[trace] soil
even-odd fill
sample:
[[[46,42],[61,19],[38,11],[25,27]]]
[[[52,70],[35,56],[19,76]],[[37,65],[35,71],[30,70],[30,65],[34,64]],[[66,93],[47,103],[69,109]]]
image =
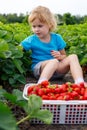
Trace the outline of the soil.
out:
[[[24,122],[19,125],[19,129],[22,130],[87,130],[87,124],[53,124],[49,125],[43,124],[30,124],[30,122],[28,121],[26,121]],[[67,82],[73,82],[73,80],[70,73],[68,73],[64,78],[60,79],[50,80],[51,85],[52,84],[54,83],[57,84],[55,83],[60,84]],[[20,120],[20,118],[25,117],[23,116],[27,116],[26,115],[23,110],[22,110],[16,106],[14,108],[15,115],[18,120]],[[37,81],[32,75],[28,75],[30,76],[26,78],[27,83],[36,83]],[[87,81],[87,74],[84,75],[85,81]],[[24,86],[23,87],[22,85],[21,90],[23,90]]]

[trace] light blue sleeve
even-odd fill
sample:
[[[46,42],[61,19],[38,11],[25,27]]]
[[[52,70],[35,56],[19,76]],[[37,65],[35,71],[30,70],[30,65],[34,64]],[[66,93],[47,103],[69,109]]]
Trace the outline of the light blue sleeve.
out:
[[[61,35],[57,34],[57,40],[58,46],[58,50],[61,50],[65,48],[66,47],[66,43],[62,37]]]
[[[23,47],[26,51],[31,49],[32,37],[30,36],[25,39],[20,43],[22,45],[20,46],[24,46]]]

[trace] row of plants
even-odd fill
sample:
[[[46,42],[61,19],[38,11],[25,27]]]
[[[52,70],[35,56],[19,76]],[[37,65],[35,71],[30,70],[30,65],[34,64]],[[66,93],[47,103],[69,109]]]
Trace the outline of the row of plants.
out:
[[[12,24],[8,24],[6,25],[2,23],[0,23],[0,71],[1,69],[0,73],[1,77],[0,75],[0,80],[3,86],[4,84],[4,87],[6,83],[10,84],[12,86],[16,86],[20,84],[18,83],[25,84],[26,82],[26,78],[25,80],[26,74],[26,72],[30,70],[30,67],[29,69],[31,62],[31,60],[29,60],[29,55],[30,55],[29,53],[31,52],[23,52],[21,45],[20,47],[19,45],[22,40],[29,35],[31,34],[29,33],[31,32],[27,31],[29,27],[23,24],[16,24],[18,23]]]
[[[29,52],[25,52],[23,51],[21,46],[19,46],[20,43],[23,39],[32,34],[32,32],[29,25],[25,24],[21,24],[17,23],[13,24],[6,24],[0,23],[0,71],[0,81],[2,85],[5,85],[6,82],[12,86],[17,86],[17,83],[19,86],[19,83],[24,84],[26,83],[26,78],[25,80],[26,74],[26,73],[31,71],[30,64],[31,66],[30,50]],[[58,33],[62,35],[67,44],[66,50],[68,55],[69,54],[74,53],[78,55],[80,63],[83,67],[83,65],[87,65],[87,23],[83,24],[75,25],[68,25],[58,26],[56,33]]]
[[[73,54],[71,53],[77,54],[81,65],[84,66],[82,65],[87,65],[87,23],[83,24],[76,25],[78,24],[72,25],[67,25],[69,26],[63,25],[64,26],[59,26],[56,32],[61,34],[66,42],[67,43],[67,47],[66,48],[67,54]]]

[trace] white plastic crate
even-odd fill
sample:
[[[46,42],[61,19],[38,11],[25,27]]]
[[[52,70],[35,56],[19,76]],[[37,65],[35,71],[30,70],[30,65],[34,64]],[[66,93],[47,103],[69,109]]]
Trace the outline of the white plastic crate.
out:
[[[53,120],[52,124],[87,124],[87,100],[80,101],[80,100],[65,101],[59,100],[43,100],[43,105],[41,109],[46,109],[50,110],[53,114]],[[29,86],[34,85],[32,84],[26,84],[23,91],[23,97],[27,100],[28,100],[27,95],[27,90]],[[30,123],[38,124],[42,124],[44,123],[36,119],[34,119],[30,121],[32,122]]]

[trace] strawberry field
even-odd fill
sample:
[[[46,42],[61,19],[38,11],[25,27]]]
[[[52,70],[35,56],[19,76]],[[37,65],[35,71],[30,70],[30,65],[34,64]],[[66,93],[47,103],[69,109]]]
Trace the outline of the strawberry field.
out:
[[[29,58],[31,52],[23,52],[22,48],[19,45],[22,40],[28,36],[32,34],[32,33],[30,30],[30,26],[29,26],[26,24],[17,24],[19,23],[11,24],[6,24],[0,23],[0,71],[1,69],[0,74],[1,75],[0,80],[2,84],[6,84],[4,83],[7,82],[12,86],[16,86],[20,83],[25,84],[26,80],[25,82],[26,73],[31,71],[30,67],[31,63],[31,61],[30,56]],[[62,26],[58,26],[56,33],[60,33],[63,37],[67,44],[66,50],[68,55],[69,54],[74,53],[78,55],[80,63],[83,66],[87,65],[87,23],[83,24],[75,25],[67,25],[69,26],[64,25]]]
[[[21,130],[22,130],[20,124],[26,122],[25,125],[30,122],[27,122],[25,121],[34,116],[36,114],[34,113],[30,115],[29,115],[31,111],[29,106],[32,100],[33,101],[35,105],[35,101],[38,100],[38,104],[36,107],[34,106],[33,112],[37,110],[34,109],[37,109],[38,111],[36,117],[39,116],[39,119],[41,115],[39,115],[39,108],[41,107],[42,101],[36,97],[29,99],[29,101],[25,101],[23,98],[22,94],[23,88],[27,81],[26,77],[31,77],[31,67],[30,69],[31,64],[31,60],[30,56],[31,52],[25,52],[23,51],[21,46],[19,46],[20,43],[23,39],[32,34],[31,29],[30,31],[30,26],[26,24],[21,24],[17,23],[13,24],[6,24],[0,23],[0,130],[18,130],[20,126]],[[68,25],[58,26],[56,33],[58,33],[62,35],[67,44],[66,50],[68,55],[69,54],[74,53],[78,55],[80,63],[82,67],[85,66],[84,73],[86,76],[87,72],[87,23],[83,24],[75,25]],[[42,116],[43,118],[42,120],[49,124],[51,122],[52,116],[50,112],[48,111],[44,111],[40,113],[43,115],[45,114],[43,113],[47,113],[47,117]],[[20,110],[23,115],[19,116],[19,112],[17,115],[17,111]],[[23,130],[28,130],[28,128],[24,128]],[[49,120],[46,120],[46,118],[48,119],[49,117]],[[4,119],[4,123],[3,121]]]

